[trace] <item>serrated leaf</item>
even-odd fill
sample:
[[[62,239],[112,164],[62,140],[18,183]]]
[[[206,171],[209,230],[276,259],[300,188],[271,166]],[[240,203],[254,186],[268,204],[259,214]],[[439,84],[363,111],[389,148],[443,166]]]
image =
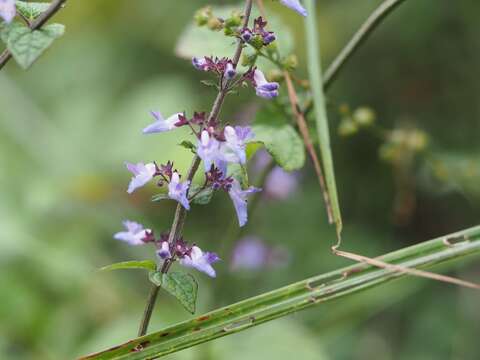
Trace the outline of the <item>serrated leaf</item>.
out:
[[[198,290],[198,284],[192,275],[185,273],[175,272],[164,274],[158,271],[150,274],[150,280],[157,285],[160,286],[178,300],[186,310],[193,314],[196,308],[196,302]]]
[[[151,201],[154,202],[159,202],[161,201],[170,199],[168,195],[163,193],[159,194],[157,194],[153,196],[152,195]]]
[[[16,4],[17,12],[29,21],[33,21],[34,20],[49,8],[50,4],[45,2],[28,2],[16,0]]]
[[[44,51],[50,47],[55,40],[64,34],[65,27],[60,24],[52,24],[44,26],[41,30],[37,30],[33,31],[28,27],[20,23],[13,23],[7,26],[2,26],[0,32],[0,36],[3,42],[4,42],[16,61],[22,68],[27,69],[42,55]]]
[[[303,167],[305,162],[305,150],[304,145],[300,137],[292,126],[288,124],[279,125],[275,124],[259,124],[252,127],[255,134],[255,139],[264,144],[266,149],[271,155],[277,164],[287,171],[297,170]]]
[[[213,196],[213,189],[210,187],[200,190],[201,186],[194,184],[192,184],[189,191],[189,195],[194,196],[192,195],[196,194],[194,198],[192,200],[193,203],[200,205],[204,205],[208,204],[211,200]]]
[[[156,270],[157,266],[155,262],[150,260],[147,260],[143,261],[131,261],[121,262],[102,267],[100,270],[103,271],[121,270],[130,269],[144,269],[154,271]]]

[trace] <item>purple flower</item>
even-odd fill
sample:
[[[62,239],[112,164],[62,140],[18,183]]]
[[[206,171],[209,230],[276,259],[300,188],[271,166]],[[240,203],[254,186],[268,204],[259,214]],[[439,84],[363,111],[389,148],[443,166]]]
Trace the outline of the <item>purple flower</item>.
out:
[[[211,277],[216,277],[216,273],[214,268],[210,265],[220,260],[217,254],[209,252],[203,252],[198,246],[193,246],[189,252],[184,257],[180,259],[180,264],[186,267],[193,268],[206,274]]]
[[[298,186],[298,173],[291,173],[287,172],[280,167],[275,167],[266,178],[265,187],[265,192],[268,197],[274,199],[280,200],[284,200],[288,198],[291,194],[297,190]]]
[[[187,210],[191,209],[190,208],[189,202],[187,198],[187,193],[190,185],[190,181],[180,182],[180,178],[179,173],[175,171],[172,175],[168,188],[169,189],[168,196],[172,199],[177,201]]]
[[[170,246],[168,241],[162,241],[160,245],[158,251],[157,249],[157,254],[160,258],[164,260],[164,259],[171,258]]]
[[[114,236],[115,239],[120,240],[126,242],[131,245],[142,245],[146,243],[151,233],[151,229],[145,229],[141,224],[128,220],[124,220],[123,224],[126,230],[126,231],[116,233]]]
[[[206,58],[204,57],[200,58],[194,57],[192,59],[192,63],[194,67],[198,70],[203,71],[207,71],[208,69],[208,62]]]
[[[127,191],[129,194],[133,193],[136,189],[141,187],[148,183],[151,179],[152,180],[157,171],[156,165],[152,163],[146,164],[142,163],[134,164],[126,162],[125,164],[128,170],[134,175],[131,180]]]
[[[263,39],[264,45],[268,45],[277,39],[273,32],[265,32],[264,36],[263,34]]]
[[[164,119],[160,112],[151,112],[151,115],[155,118],[155,122],[143,129],[143,133],[146,134],[156,133],[169,131],[175,129],[177,123],[180,123],[180,119],[179,116],[183,114],[179,113],[174,114],[167,119]]]
[[[239,163],[244,164],[246,163],[246,144],[249,140],[253,139],[254,135],[250,127],[245,127],[237,126],[234,128],[230,126],[226,126],[224,130],[225,142],[222,147],[225,159],[229,162]]]
[[[299,0],[280,0],[281,3],[286,6],[304,16],[307,16],[307,12],[306,10],[301,4]]]
[[[252,31],[247,28],[244,28],[241,33],[241,37],[243,41],[249,43],[253,36]]]
[[[224,76],[229,80],[235,77],[236,73],[236,71],[232,63],[231,62],[227,62],[225,69]]]
[[[255,69],[253,77],[254,83],[256,90],[256,94],[261,97],[268,99],[278,96],[278,92],[279,84],[275,82],[268,82],[265,77],[262,71]]]
[[[231,187],[229,191],[230,198],[232,199],[237,215],[240,227],[244,226],[247,222],[248,218],[247,209],[247,196],[254,193],[261,191],[261,189],[251,187],[245,190],[242,189],[240,184],[237,180],[233,180]]]
[[[201,134],[200,140],[198,142],[197,149],[197,153],[199,157],[203,160],[204,164],[205,172],[208,172],[213,164],[217,166],[224,175],[226,171],[226,163],[223,155],[221,151],[221,147],[220,142],[208,133],[205,129]]]
[[[238,241],[232,253],[231,268],[233,270],[259,270],[268,267],[278,267],[284,265],[288,259],[288,253],[285,248],[277,247],[273,247],[269,246],[259,238],[254,236],[246,236]]]
[[[15,0],[0,0],[0,18],[3,18],[6,23],[8,23],[12,22],[12,21],[16,15],[16,9]]]

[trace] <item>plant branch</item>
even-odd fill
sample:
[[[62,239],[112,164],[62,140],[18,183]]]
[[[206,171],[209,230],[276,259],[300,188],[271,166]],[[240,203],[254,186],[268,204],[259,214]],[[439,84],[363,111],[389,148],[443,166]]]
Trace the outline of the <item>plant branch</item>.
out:
[[[406,0],[386,0],[378,6],[356,32],[351,39],[327,69],[324,76],[324,88],[328,89],[342,68],[359,48],[368,38],[371,34],[393,10]]]
[[[381,261],[394,264],[400,268],[379,269],[376,265],[358,264],[306,279],[272,291],[259,295],[166,328],[151,335],[136,339],[96,354],[81,358],[80,360],[103,360],[112,359],[139,360],[157,358],[221,337],[230,335],[295,312],[316,306],[321,306],[326,302],[334,302],[362,292],[390,281],[408,275],[402,269],[424,268],[480,253],[480,226],[472,228],[402,249],[380,257]]]
[[[44,12],[36,19],[31,23],[30,28],[32,31],[40,29],[48,20],[52,17],[63,7],[66,0],[54,0],[48,9]],[[12,57],[10,52],[7,48],[0,56],[0,70],[5,66]]]
[[[172,244],[177,240],[182,233],[187,213],[186,209],[180,204],[178,204],[175,213],[173,222],[171,227],[168,241]],[[222,81],[222,82],[222,83],[209,115],[207,123],[210,123],[217,120],[224,102],[226,96],[228,92],[228,80]],[[153,296],[154,291],[158,291],[158,286],[154,285],[157,290],[152,289],[147,301],[146,309],[150,310],[145,312],[142,318],[139,332],[139,336],[145,335],[148,329],[149,322],[154,308],[157,296]],[[191,182],[193,179],[199,167],[201,160],[196,154],[187,173],[186,180]],[[253,0],[246,0],[244,12],[243,27],[247,27],[248,25],[252,9]],[[232,60],[234,67],[238,64],[245,43],[240,39],[238,39],[238,43]],[[169,265],[166,266],[165,272],[169,270]]]

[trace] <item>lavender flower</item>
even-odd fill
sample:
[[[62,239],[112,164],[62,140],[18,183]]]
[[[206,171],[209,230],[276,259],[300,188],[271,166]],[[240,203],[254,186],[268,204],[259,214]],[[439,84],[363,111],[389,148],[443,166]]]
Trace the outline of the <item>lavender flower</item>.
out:
[[[157,171],[156,165],[153,163],[145,164],[141,162],[137,164],[134,164],[126,162],[125,164],[128,170],[134,175],[131,180],[127,192],[130,194],[134,192],[137,189],[143,186],[153,179]]]
[[[169,189],[168,196],[172,199],[177,201],[187,210],[191,209],[190,208],[189,202],[187,197],[187,193],[190,185],[190,181],[180,182],[180,177],[178,172],[174,171],[170,182],[168,188]]]
[[[285,264],[288,260],[289,255],[286,249],[282,247],[273,247],[268,245],[258,237],[254,236],[246,236],[238,241],[232,253],[231,266],[231,270],[260,270],[269,267],[279,267]]]
[[[162,241],[158,250],[157,249],[157,254],[160,258],[164,260],[164,259],[171,258],[170,246],[168,241]]]
[[[4,18],[2,19],[7,23],[11,23],[14,18],[16,15],[16,7],[15,0],[0,0],[0,18]]]
[[[261,97],[268,99],[278,96],[278,92],[279,84],[275,82],[268,82],[265,77],[262,71],[256,68],[253,75],[254,85],[256,89],[256,94]]]
[[[216,273],[214,269],[211,265],[216,262],[220,260],[217,254],[209,252],[203,252],[198,246],[193,246],[189,252],[182,258],[180,260],[180,264],[186,267],[193,268],[204,273],[213,278],[216,277]]]
[[[235,77],[236,73],[236,71],[232,63],[231,62],[227,62],[226,67],[225,65],[225,69],[224,76],[229,80]]]
[[[208,69],[208,62],[206,58],[204,57],[200,58],[194,57],[192,59],[192,63],[194,67],[198,70],[203,71],[207,71]]]
[[[248,43],[252,39],[253,35],[250,29],[246,28],[244,29],[243,29],[241,33],[241,37],[243,41]]]
[[[221,149],[220,142],[208,133],[205,129],[201,134],[200,140],[198,142],[197,149],[197,153],[199,157],[203,160],[204,164],[205,172],[208,172],[213,164],[217,166],[220,170],[225,176],[226,168],[226,163],[223,155]]]
[[[288,198],[291,194],[297,190],[298,186],[298,173],[290,173],[277,166],[270,173],[266,178],[265,187],[265,192],[268,197],[273,199],[280,200],[284,200]]]
[[[169,131],[175,129],[177,125],[181,122],[179,116],[183,114],[179,113],[174,114],[167,119],[164,119],[160,112],[151,112],[151,115],[155,118],[155,122],[143,129],[143,133],[146,134],[156,133]]]
[[[231,189],[230,187],[229,193],[230,197],[233,202],[237,215],[240,227],[244,226],[247,222],[248,218],[247,209],[247,196],[254,193],[261,191],[261,189],[251,187],[245,190],[242,189],[240,183],[234,179],[231,184]]]
[[[288,7],[293,10],[304,16],[307,16],[307,12],[306,10],[301,4],[299,0],[280,0],[280,1],[283,5]]]
[[[124,220],[123,224],[126,230],[126,231],[116,233],[114,236],[114,239],[126,242],[130,245],[136,246],[137,245],[142,245],[146,243],[150,237],[151,231],[150,229],[145,229],[141,224],[128,220]]]
[[[222,147],[225,159],[229,162],[239,163],[244,164],[246,163],[246,144],[249,140],[253,139],[254,135],[250,127],[245,127],[237,126],[234,128],[230,126],[226,126],[224,130],[224,134],[226,142]]]

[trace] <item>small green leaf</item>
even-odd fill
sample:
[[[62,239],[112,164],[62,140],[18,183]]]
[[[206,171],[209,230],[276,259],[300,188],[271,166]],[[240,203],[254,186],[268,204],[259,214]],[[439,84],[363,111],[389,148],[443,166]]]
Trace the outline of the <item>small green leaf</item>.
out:
[[[158,286],[160,286],[178,300],[186,310],[193,314],[195,312],[198,289],[198,284],[192,275],[186,273],[176,272],[165,274],[157,271],[150,273],[150,280]]]
[[[44,26],[41,30],[37,30],[33,31],[28,27],[20,23],[13,23],[9,25],[0,27],[0,36],[3,42],[4,42],[18,64],[25,69],[29,68],[43,53],[47,49],[51,46],[55,39],[56,39],[63,35],[65,27],[60,24],[52,24]]]
[[[34,20],[49,8],[50,4],[45,2],[28,2],[16,0],[16,4],[17,12],[26,19],[30,22]]]
[[[248,160],[249,160],[254,156],[257,151],[261,149],[264,145],[262,142],[257,141],[253,141],[246,144],[246,155]]]
[[[190,141],[184,140],[186,141],[182,141],[179,145],[183,147],[192,151],[192,153],[196,154],[196,146]]]
[[[103,271],[119,270],[130,269],[143,269],[155,271],[157,267],[156,263],[154,261],[148,260],[144,260],[146,261],[131,261],[121,262],[109,265],[101,268],[100,270]]]
[[[201,80],[201,83],[205,85],[210,87],[214,87],[218,89],[219,88],[217,82],[216,82],[212,80]]]
[[[264,144],[266,149],[272,156],[278,165],[285,169],[287,171],[297,170],[303,167],[305,160],[305,151],[303,143],[301,139],[293,127],[288,124],[279,125],[267,124],[260,124],[252,126],[256,139]]]
[[[162,194],[157,194],[153,196],[152,195],[151,201],[154,202],[159,202],[161,201],[170,199],[168,195],[164,193],[160,193]]]
[[[196,194],[194,198],[192,200],[193,203],[200,205],[204,205],[208,204],[211,200],[213,196],[213,189],[210,187],[200,190],[202,188],[198,185],[194,184],[192,184],[189,191],[189,195],[192,196]]]

